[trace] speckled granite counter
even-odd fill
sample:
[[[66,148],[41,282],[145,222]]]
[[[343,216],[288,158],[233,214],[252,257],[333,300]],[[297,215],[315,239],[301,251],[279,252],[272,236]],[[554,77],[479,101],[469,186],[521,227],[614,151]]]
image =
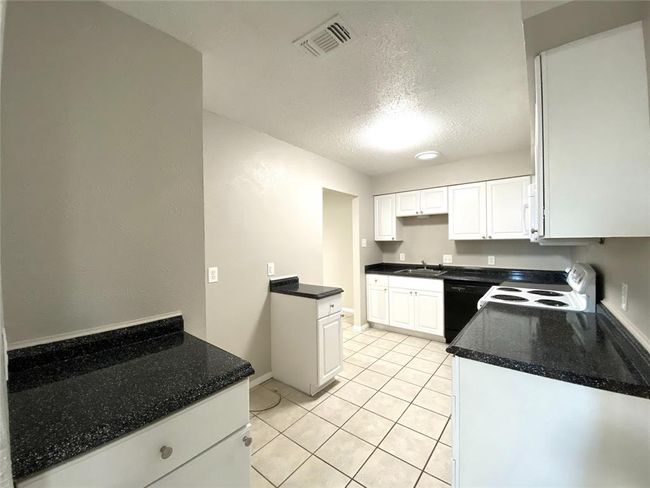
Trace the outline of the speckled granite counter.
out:
[[[365,274],[372,274],[391,275],[427,279],[436,279],[479,282],[498,284],[507,281],[553,284],[561,285],[566,283],[566,273],[559,271],[514,269],[453,266],[442,266],[428,265],[428,267],[442,270],[444,273],[440,275],[427,277],[423,276],[400,274],[401,270],[423,268],[422,264],[390,263],[378,263],[365,266]]]
[[[549,378],[640,397],[650,398],[650,355],[608,311],[599,305],[597,313],[587,313],[553,310],[494,303],[489,303],[481,309],[448,347],[447,351],[462,358],[470,359]]]
[[[296,296],[318,300],[343,293],[343,289],[336,287],[329,287],[325,286],[300,283],[297,276],[284,279],[270,280],[270,292]]]
[[[22,478],[83,453],[138,429],[240,381],[254,373],[250,363],[184,332],[182,316],[81,338],[16,350],[9,353],[9,412],[13,474],[15,479]]]

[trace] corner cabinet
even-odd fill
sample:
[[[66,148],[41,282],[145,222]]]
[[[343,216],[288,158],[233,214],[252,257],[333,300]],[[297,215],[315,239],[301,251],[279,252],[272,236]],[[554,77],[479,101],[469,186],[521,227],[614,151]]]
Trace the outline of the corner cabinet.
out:
[[[398,193],[396,195],[396,217],[404,217],[426,215],[443,214],[447,213],[447,187],[441,187],[415,191]]]
[[[474,183],[449,187],[449,240],[514,239],[528,239],[530,235],[530,211],[528,197],[528,188],[530,184],[530,176],[520,177]]]
[[[374,219],[375,241],[399,241],[399,234],[400,226],[396,218],[396,194],[374,196]]]
[[[435,279],[407,278],[403,277],[374,275],[367,275],[367,317],[369,322],[421,332],[444,337],[444,300],[443,281]]]

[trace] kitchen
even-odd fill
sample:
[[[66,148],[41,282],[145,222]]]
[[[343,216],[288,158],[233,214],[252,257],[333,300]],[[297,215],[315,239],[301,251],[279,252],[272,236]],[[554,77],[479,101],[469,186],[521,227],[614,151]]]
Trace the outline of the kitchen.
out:
[[[2,295],[9,354],[8,411],[2,430],[2,486],[164,486],[540,486],[648,485],[649,441],[648,318],[650,314],[650,230],[647,87],[649,2],[424,2],[418,3],[8,2],[6,8],[2,74]],[[351,275],[344,283],[326,271],[326,192],[345,195]],[[492,286],[554,293],[576,298],[577,308],[565,311],[490,301],[477,313],[478,302]],[[317,56],[304,46],[305,35],[332,18],[340,37],[333,51]],[[584,83],[604,51],[615,68],[597,67],[596,83]],[[577,274],[569,287],[566,270],[578,262]],[[581,76],[566,69],[585,59]],[[624,51],[603,41],[631,42]],[[604,111],[609,123],[594,123]],[[546,439],[531,447],[530,436]]]

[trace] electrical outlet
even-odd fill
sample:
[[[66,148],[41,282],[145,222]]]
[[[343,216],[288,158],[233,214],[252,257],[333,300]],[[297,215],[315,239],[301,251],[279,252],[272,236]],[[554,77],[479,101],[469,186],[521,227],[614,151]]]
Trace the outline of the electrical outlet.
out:
[[[366,248],[367,246],[367,239],[362,239],[361,242],[361,246],[362,248]]]
[[[488,265],[495,265],[495,256],[488,256]]]
[[[406,256],[405,258],[405,253],[400,253],[399,256],[399,260],[403,262],[404,260],[405,262]]]
[[[275,267],[274,263],[270,262],[272,263],[267,263],[267,276],[274,276],[275,272]]]
[[[452,264],[453,260],[453,259],[452,255],[443,254],[443,264]]]
[[[218,267],[209,267],[208,270],[208,283],[214,283],[218,282]]]
[[[628,307],[628,287],[627,283],[622,283],[621,292],[621,308],[623,311],[627,311]]]

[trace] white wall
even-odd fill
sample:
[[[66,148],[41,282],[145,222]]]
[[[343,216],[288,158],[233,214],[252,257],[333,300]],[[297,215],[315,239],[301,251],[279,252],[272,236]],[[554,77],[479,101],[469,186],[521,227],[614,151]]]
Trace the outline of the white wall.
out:
[[[200,52],[100,2],[10,2],[7,10],[2,90],[2,271],[6,326],[9,342],[32,340],[179,310],[185,315],[187,331],[203,337],[205,330],[202,165],[202,68]]]
[[[449,254],[453,255],[453,264],[469,266],[487,266],[487,255],[495,256],[495,266],[509,268],[548,269],[562,270],[571,263],[571,248],[563,247],[544,247],[525,241],[452,241],[448,239],[448,215],[439,215],[422,219],[413,217],[400,219],[402,223],[402,242],[386,242],[380,244],[385,262],[399,262],[399,253],[405,253],[406,262],[417,263],[423,260],[432,264],[442,263],[442,254]],[[451,185],[532,174],[533,167],[528,148],[508,153],[494,154],[438,165],[430,165],[415,169],[373,177],[373,194],[398,192],[431,187]]]
[[[353,221],[352,217],[353,201],[353,196],[338,192],[325,189],[323,193],[323,232],[322,236],[323,248],[323,285],[341,287],[344,291],[342,298],[344,308],[353,309],[354,305],[353,282]]]
[[[205,245],[207,266],[220,266],[220,282],[206,286],[207,316],[207,338],[211,342],[251,361],[258,375],[269,372],[271,367],[269,294],[265,263],[274,261],[277,275],[298,274],[303,282],[319,284],[323,281],[322,254],[322,188],[359,196],[353,208],[359,217],[357,228],[353,230],[358,264],[354,287],[360,291],[359,278],[363,265],[380,261],[381,253],[373,241],[371,188],[369,178],[346,167],[209,112],[204,112]],[[365,292],[359,294],[355,307],[361,313],[354,319],[365,323]],[[368,248],[360,248],[360,238],[368,238]]]

